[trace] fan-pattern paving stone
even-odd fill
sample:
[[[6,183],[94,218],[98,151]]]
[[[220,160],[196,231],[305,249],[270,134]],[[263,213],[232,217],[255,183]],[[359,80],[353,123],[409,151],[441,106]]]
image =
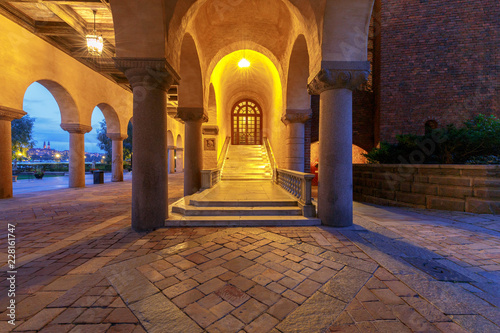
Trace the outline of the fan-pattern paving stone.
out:
[[[114,183],[77,190],[64,190],[26,195],[0,202],[0,222],[16,223],[18,270],[16,331],[62,332],[144,332],[149,331],[188,332],[286,332],[292,329],[308,332],[326,329],[342,332],[420,332],[437,332],[498,331],[500,296],[498,292],[500,265],[499,217],[393,208],[378,208],[356,204],[356,227],[349,229],[334,229],[326,227],[280,227],[253,229],[183,228],[162,229],[149,233],[136,233],[130,230],[130,183]],[[408,256],[417,254],[434,258],[472,279],[472,283],[433,283],[433,278],[398,259],[401,253]],[[6,321],[6,286],[0,285],[0,331],[11,331]],[[182,195],[182,175],[173,175],[170,179],[170,202],[177,201]],[[461,305],[459,314],[446,315],[453,303],[464,303],[461,296],[471,304]]]

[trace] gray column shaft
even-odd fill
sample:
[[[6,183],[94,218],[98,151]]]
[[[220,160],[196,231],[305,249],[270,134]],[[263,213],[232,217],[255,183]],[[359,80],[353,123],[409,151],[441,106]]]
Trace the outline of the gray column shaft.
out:
[[[133,146],[134,150],[133,163],[132,192],[132,228],[138,231],[155,229],[163,226],[168,215],[167,135],[167,129],[166,94],[164,90],[151,88],[145,89],[139,86],[134,88],[133,133]]]
[[[324,224],[339,227],[352,226],[353,216],[353,191],[352,168],[352,91],[347,89],[333,89],[322,92],[320,98],[320,117],[319,142],[320,146],[319,169],[318,212],[318,216]]]
[[[305,157],[304,148],[305,141],[304,134],[304,123],[300,122],[293,122],[288,124],[287,128],[288,132],[287,144],[288,148],[288,169],[300,172],[304,172],[304,155]]]

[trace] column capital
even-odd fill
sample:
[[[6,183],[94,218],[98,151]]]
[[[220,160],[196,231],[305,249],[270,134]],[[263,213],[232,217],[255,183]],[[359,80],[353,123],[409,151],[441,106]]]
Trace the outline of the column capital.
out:
[[[0,106],[0,120],[12,121],[12,120],[21,118],[27,114],[25,111],[7,107],[5,106]]]
[[[179,152],[183,152],[184,150],[184,148],[182,148],[176,147],[176,151]]]
[[[335,89],[345,89],[354,90],[367,81],[370,71],[370,63],[366,61],[323,61],[321,66],[322,68],[312,81],[308,85],[308,93],[314,95],[318,95],[325,91]]]
[[[178,107],[177,110],[176,118],[182,120],[183,122],[190,121],[197,121],[208,122],[208,117],[203,108],[197,107]]]
[[[84,134],[89,132],[93,129],[92,128],[91,126],[74,123],[67,123],[65,124],[63,123],[60,125],[62,129],[70,133]]]
[[[283,115],[281,119],[282,121],[285,125],[289,125],[291,123],[304,123],[311,119],[312,115],[312,110],[310,109],[287,109],[285,114]]]
[[[168,145],[167,150],[175,150],[178,148],[175,146],[169,146]]]
[[[165,58],[113,58],[116,67],[124,73],[132,87],[132,88],[141,87],[152,89],[160,89],[166,91],[169,89],[172,84],[178,84],[180,80],[180,77],[170,64],[169,64]]]
[[[107,133],[106,136],[110,139],[114,141],[117,140],[122,141],[128,138],[128,136],[127,134],[115,133]]]

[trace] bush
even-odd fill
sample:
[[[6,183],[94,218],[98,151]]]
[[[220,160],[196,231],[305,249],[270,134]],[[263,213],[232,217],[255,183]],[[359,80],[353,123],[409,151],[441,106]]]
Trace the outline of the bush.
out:
[[[396,144],[383,142],[379,148],[375,148],[367,154],[362,154],[367,158],[369,163],[382,164],[463,164],[473,161],[494,161],[500,158],[500,120],[493,115],[489,116],[480,115],[464,123],[462,127],[458,128],[454,125],[448,125],[442,129],[429,130],[422,136],[410,134],[398,135]]]

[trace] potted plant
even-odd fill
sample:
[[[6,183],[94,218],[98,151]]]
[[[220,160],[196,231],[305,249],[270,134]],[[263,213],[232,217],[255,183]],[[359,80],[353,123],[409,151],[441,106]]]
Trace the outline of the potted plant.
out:
[[[36,179],[42,179],[44,175],[44,173],[43,169],[39,168],[41,169],[37,169],[34,174],[34,175]]]

